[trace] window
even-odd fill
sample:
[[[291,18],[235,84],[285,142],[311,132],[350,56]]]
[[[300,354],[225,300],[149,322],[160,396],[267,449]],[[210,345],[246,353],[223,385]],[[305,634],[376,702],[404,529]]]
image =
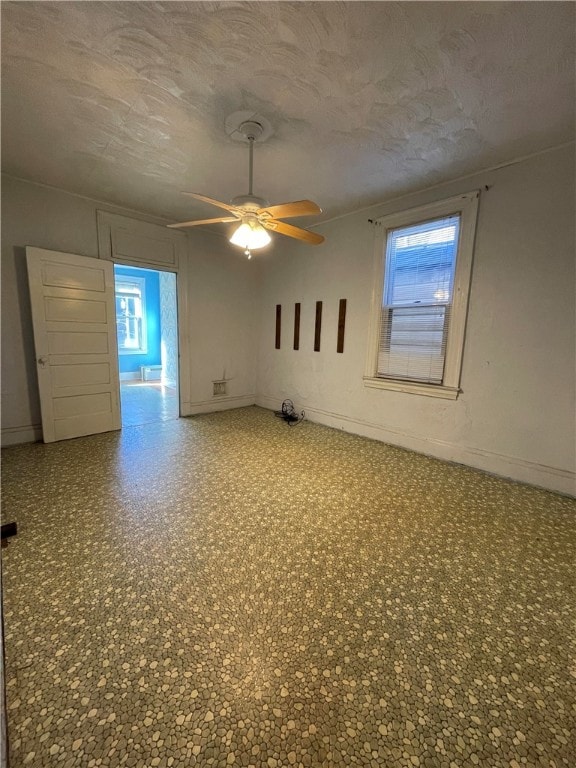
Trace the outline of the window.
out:
[[[118,348],[120,354],[145,354],[147,350],[145,320],[146,313],[145,304],[145,279],[136,277],[121,277],[116,277],[115,289]]]
[[[381,227],[382,237],[377,238],[374,294],[368,362],[365,380],[365,385],[455,399],[458,394],[471,269],[473,243],[476,220],[478,193],[474,192],[429,206],[382,218],[376,222]]]

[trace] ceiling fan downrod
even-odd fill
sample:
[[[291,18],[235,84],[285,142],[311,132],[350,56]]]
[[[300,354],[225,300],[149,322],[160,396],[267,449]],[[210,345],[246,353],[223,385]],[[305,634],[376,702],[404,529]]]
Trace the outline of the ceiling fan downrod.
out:
[[[253,157],[254,137],[248,137],[249,145],[249,186],[248,195],[251,196],[253,195]]]
[[[248,196],[253,197],[253,156],[254,142],[258,140],[262,134],[264,129],[262,125],[255,121],[244,121],[239,127],[238,131],[245,136],[249,143],[249,187]]]

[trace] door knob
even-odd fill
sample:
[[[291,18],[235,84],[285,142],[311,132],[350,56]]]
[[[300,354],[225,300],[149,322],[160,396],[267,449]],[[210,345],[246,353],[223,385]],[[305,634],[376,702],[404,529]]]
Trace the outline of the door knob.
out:
[[[40,365],[44,367],[48,361],[47,358],[43,357],[39,357],[36,362]]]

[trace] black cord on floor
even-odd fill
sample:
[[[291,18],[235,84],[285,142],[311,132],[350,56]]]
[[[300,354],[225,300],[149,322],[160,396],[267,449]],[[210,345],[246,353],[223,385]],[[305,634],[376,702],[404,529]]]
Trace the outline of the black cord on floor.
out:
[[[281,410],[274,412],[276,416],[286,421],[289,426],[293,426],[301,422],[304,418],[306,412],[302,411],[299,416],[296,412],[292,401],[288,399],[285,399],[282,404]]]

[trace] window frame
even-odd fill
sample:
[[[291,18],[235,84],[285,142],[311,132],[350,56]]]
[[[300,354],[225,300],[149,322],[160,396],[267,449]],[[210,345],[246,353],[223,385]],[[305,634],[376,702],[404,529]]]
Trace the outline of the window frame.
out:
[[[451,198],[380,217],[374,221],[377,228],[374,251],[373,284],[365,374],[363,378],[364,386],[447,399],[457,399],[460,389],[460,382],[472,268],[474,244],[480,190],[475,190]],[[381,318],[385,275],[387,234],[391,230],[454,214],[460,214],[460,230],[454,277],[451,314],[444,365],[443,383],[437,384],[412,381],[399,378],[385,378],[377,376]]]
[[[140,299],[142,306],[142,316],[140,320],[141,345],[137,348],[128,348],[121,346],[118,338],[118,355],[148,355],[148,346],[146,316],[146,281],[144,277],[136,276],[119,275],[115,277],[115,300],[119,297],[119,293],[118,289],[119,285],[124,284],[135,286],[140,293]],[[118,326],[118,313],[116,313],[116,323]]]

